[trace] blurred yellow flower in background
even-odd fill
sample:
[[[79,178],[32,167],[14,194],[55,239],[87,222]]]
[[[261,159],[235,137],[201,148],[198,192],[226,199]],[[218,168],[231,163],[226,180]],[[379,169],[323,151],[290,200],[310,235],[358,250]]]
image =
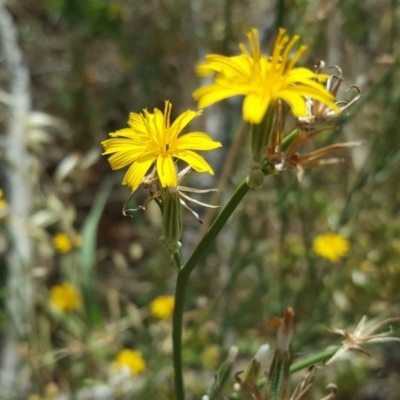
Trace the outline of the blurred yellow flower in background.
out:
[[[221,352],[221,348],[217,345],[212,344],[206,346],[201,355],[201,361],[203,368],[207,369],[208,370],[215,370],[218,368],[218,364],[220,360]]]
[[[119,370],[121,369],[128,368],[131,376],[138,375],[146,369],[146,363],[142,356],[141,351],[135,351],[128,349],[122,349],[118,354],[115,360],[114,365],[115,369]]]
[[[4,209],[8,207],[8,203],[3,198],[4,193],[2,189],[0,189],[0,210]]]
[[[60,253],[67,253],[71,251],[73,246],[72,247],[72,242],[68,235],[64,233],[60,232],[53,236],[53,244],[55,249]]]
[[[75,238],[71,238],[70,236],[63,232],[59,232],[54,235],[53,240],[53,245],[54,247],[59,253],[64,254],[69,252],[74,248],[79,247],[81,244],[81,240],[80,236],[76,236]]]
[[[49,399],[53,399],[60,394],[60,390],[58,386],[53,382],[49,382],[45,387],[45,398],[51,400]]]
[[[166,100],[164,113],[155,107],[153,115],[145,109],[142,114],[131,113],[128,122],[129,127],[110,134],[111,138],[102,142],[104,149],[103,155],[113,154],[109,159],[110,167],[115,170],[130,166],[124,177],[122,184],[130,187],[133,191],[137,190],[150,167],[155,163],[158,176],[162,187],[175,187],[179,184],[174,159],[179,159],[189,164],[196,172],[207,172],[213,175],[213,170],[204,158],[195,152],[215,149],[222,146],[220,142],[213,141],[205,132],[192,132],[178,137],[180,133],[193,118],[201,115],[201,111],[194,111],[188,110],[180,115],[171,126],[170,119],[172,104]]]
[[[32,394],[28,396],[27,400],[43,400],[41,396],[40,395],[35,393],[36,394]]]
[[[167,319],[172,315],[174,307],[174,303],[175,301],[173,296],[158,296],[150,303],[150,307],[151,315],[157,318],[162,319]]]
[[[66,312],[71,312],[81,308],[82,304],[82,298],[80,293],[78,289],[73,285],[66,282],[59,285],[52,287],[50,293],[50,303],[62,310]]]
[[[260,124],[269,106],[274,106],[279,99],[283,100],[289,105],[294,116],[307,116],[306,97],[317,100],[327,105],[333,110],[338,110],[338,106],[334,102],[333,95],[319,83],[327,80],[328,74],[318,74],[306,68],[294,68],[295,64],[308,47],[302,45],[294,53],[293,58],[289,60],[290,53],[299,39],[297,35],[290,39],[285,30],[280,28],[271,57],[262,56],[260,50],[258,29],[253,29],[247,34],[250,48],[250,54],[244,44],[240,44],[241,55],[230,57],[214,54],[206,55],[206,62],[197,67],[197,73],[201,76],[216,74],[214,82],[198,89],[192,94],[199,103],[199,108],[204,108],[221,100],[238,95],[245,96],[243,107],[243,119],[253,124]]]
[[[339,234],[331,233],[320,235],[315,238],[313,244],[313,249],[315,253],[321,257],[326,259],[332,262],[336,262],[342,257],[346,256],[350,248],[350,244],[348,240]]]

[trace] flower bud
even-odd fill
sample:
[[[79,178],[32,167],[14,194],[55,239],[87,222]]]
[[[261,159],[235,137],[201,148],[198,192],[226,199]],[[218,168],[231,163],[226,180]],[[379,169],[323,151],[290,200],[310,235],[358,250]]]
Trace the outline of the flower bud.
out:
[[[179,249],[180,245],[179,240],[181,236],[182,232],[182,222],[181,203],[179,195],[177,188],[173,187],[168,187],[162,190],[161,195],[163,202],[163,217],[162,221],[163,235],[163,239],[169,251],[173,253]]]
[[[271,399],[278,399],[285,398],[289,387],[290,367],[293,361],[293,357],[289,352],[289,345],[293,331],[293,324],[294,312],[292,308],[288,307],[286,310],[277,333],[278,344],[278,348],[276,349],[269,373],[268,380],[268,391]]]
[[[276,117],[276,108],[278,108],[271,103],[261,123],[252,125],[251,136],[251,143],[252,163],[250,172],[247,179],[248,185],[253,189],[261,186],[264,178],[264,174],[262,171],[265,161],[265,150],[268,144],[272,129],[273,129]]]

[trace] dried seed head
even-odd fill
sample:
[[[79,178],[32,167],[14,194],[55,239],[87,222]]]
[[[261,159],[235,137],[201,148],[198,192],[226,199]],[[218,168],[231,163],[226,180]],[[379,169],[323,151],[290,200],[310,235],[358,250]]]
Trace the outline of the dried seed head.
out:
[[[353,334],[344,330],[335,328],[331,330],[334,333],[344,336],[342,347],[324,364],[326,365],[331,363],[348,350],[357,351],[371,357],[373,356],[360,345],[372,343],[378,343],[394,341],[400,342],[400,338],[388,336],[393,332],[391,328],[386,332],[375,334],[376,331],[389,322],[399,322],[400,318],[389,318],[368,327],[366,324],[367,319],[364,315]]]
[[[351,101],[341,101],[337,100],[337,97],[341,84],[344,80],[341,69],[337,66],[333,66],[328,69],[335,69],[336,73],[329,76],[326,83],[326,88],[333,96],[335,100],[335,104],[339,107],[335,110],[327,105],[315,99],[307,98],[306,102],[307,106],[307,116],[303,117],[298,117],[298,125],[300,129],[307,131],[311,130],[322,124],[330,123],[359,99],[361,94],[361,91],[359,87],[354,85],[349,88],[351,89],[355,89],[357,93]],[[325,63],[322,60],[316,67],[318,74],[325,67]]]

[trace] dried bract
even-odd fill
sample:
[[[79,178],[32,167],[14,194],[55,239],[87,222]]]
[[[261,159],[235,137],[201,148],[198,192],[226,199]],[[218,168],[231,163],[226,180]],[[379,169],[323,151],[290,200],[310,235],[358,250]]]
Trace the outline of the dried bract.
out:
[[[379,343],[395,341],[400,342],[400,338],[388,336],[392,333],[391,326],[388,332],[375,334],[375,332],[385,325],[391,322],[396,322],[400,321],[400,318],[388,318],[369,327],[366,326],[367,317],[363,316],[354,333],[350,333],[344,330],[335,328],[331,330],[334,333],[341,335],[345,338],[342,343],[342,347],[324,364],[327,365],[331,363],[348,350],[352,350],[360,352],[368,356],[373,357],[370,353],[365,350],[361,345],[373,343]]]
[[[180,202],[183,207],[190,211],[199,222],[202,223],[198,214],[186,203],[189,202],[205,207],[212,208],[218,208],[221,206],[215,206],[193,199],[185,193],[196,193],[203,194],[218,191],[214,188],[208,189],[200,189],[192,188],[180,185],[180,184],[192,171],[192,167],[188,166],[178,172],[178,185],[176,189],[179,196]],[[123,210],[123,214],[126,216],[131,216],[130,213],[140,210],[145,210],[150,202],[161,197],[161,191],[158,187],[158,179],[155,168],[154,168],[151,173],[143,178],[141,186],[148,192],[144,204],[132,209],[127,208],[128,205],[136,191],[133,191],[124,205]]]

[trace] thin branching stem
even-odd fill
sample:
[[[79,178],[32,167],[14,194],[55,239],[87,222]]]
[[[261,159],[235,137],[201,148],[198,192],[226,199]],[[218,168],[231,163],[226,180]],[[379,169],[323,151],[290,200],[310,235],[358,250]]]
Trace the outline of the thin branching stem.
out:
[[[173,362],[175,374],[174,377],[176,400],[184,400],[185,396],[184,387],[182,361],[182,338],[183,316],[187,281],[187,277],[182,273],[182,269],[179,268],[177,278],[175,294],[175,303],[173,315],[173,330],[172,334],[173,346]],[[178,258],[174,257],[174,261],[180,262]]]
[[[182,366],[182,334],[183,316],[185,296],[187,284],[191,272],[209,248],[212,243],[242,200],[250,188],[245,179],[238,187],[228,202],[221,211],[190,257],[184,265],[183,260],[180,250],[173,254],[173,259],[178,269],[177,280],[175,294],[175,304],[173,316],[173,361],[175,373],[175,394],[177,400],[184,400],[185,396],[184,391],[184,386]]]
[[[290,373],[294,373],[305,369],[314,364],[322,362],[332,357],[340,348],[340,346],[336,346],[325,350],[321,352],[306,358],[291,365],[290,369]],[[263,387],[266,383],[266,378],[262,378],[258,380],[257,385],[259,387]]]

